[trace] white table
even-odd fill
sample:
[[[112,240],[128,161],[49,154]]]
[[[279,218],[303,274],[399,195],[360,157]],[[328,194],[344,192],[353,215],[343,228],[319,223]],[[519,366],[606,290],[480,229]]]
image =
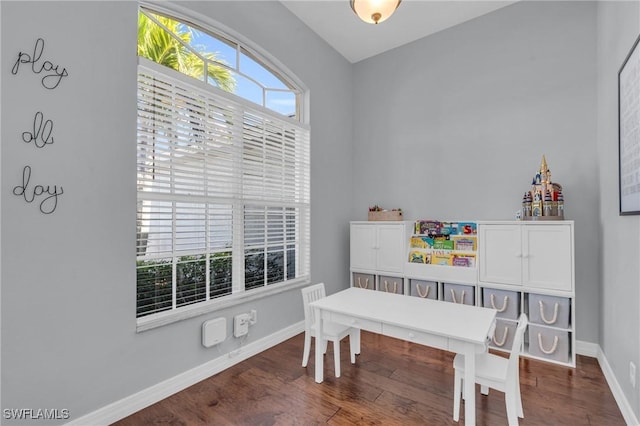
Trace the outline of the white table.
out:
[[[465,355],[465,363],[464,392],[466,396],[465,403],[465,420],[467,425],[475,425],[475,354],[484,351],[487,338],[492,332],[495,325],[496,310],[487,308],[457,304],[352,287],[309,304],[316,310],[315,381],[320,384],[323,380],[323,356],[322,345],[318,344],[322,339],[323,321],[329,321],[404,340]]]

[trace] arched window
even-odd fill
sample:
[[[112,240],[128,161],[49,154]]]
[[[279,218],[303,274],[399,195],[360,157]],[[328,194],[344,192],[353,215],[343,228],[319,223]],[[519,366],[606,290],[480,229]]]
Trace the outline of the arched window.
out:
[[[249,292],[260,295],[281,287],[309,280],[309,227],[310,223],[309,128],[300,121],[303,91],[293,85],[282,70],[276,70],[245,46],[203,27],[141,8],[139,14],[138,39],[137,217],[137,312],[139,329],[206,312],[233,300],[246,297]]]
[[[212,31],[206,31],[195,25],[186,23],[142,8],[139,14],[138,39],[138,55],[219,88],[286,116],[300,119],[301,90],[297,89],[282,74],[261,60],[245,46],[233,41],[228,37],[216,34]]]

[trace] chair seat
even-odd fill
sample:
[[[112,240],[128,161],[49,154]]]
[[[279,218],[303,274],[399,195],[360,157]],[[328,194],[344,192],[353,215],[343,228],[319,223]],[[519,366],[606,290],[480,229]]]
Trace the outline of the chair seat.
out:
[[[336,337],[348,335],[351,328],[347,326],[335,323],[325,321],[324,326],[323,332],[324,336],[327,340],[331,340]],[[314,338],[315,336],[315,324],[313,324],[311,328],[311,333]]]
[[[485,353],[476,355],[475,365],[476,377],[479,379],[487,379],[493,381],[505,381],[507,376],[508,366],[508,360],[509,359],[488,353]],[[464,363],[465,359],[463,354],[457,354],[454,359],[454,368],[459,371],[463,375],[465,370],[464,367]]]

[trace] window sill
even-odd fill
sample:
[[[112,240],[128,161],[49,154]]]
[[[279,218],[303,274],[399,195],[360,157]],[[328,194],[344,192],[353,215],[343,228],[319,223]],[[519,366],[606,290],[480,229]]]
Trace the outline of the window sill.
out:
[[[136,330],[138,333],[153,329],[187,319],[213,312],[219,310],[225,309],[282,293],[306,286],[310,284],[309,278],[301,278],[301,279],[285,283],[272,285],[259,290],[254,290],[229,296],[179,308],[180,309],[154,314],[137,319]]]

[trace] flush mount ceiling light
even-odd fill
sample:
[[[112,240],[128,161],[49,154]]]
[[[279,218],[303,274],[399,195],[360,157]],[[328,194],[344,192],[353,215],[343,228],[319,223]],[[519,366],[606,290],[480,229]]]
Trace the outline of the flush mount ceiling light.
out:
[[[358,17],[365,22],[373,24],[377,24],[386,20],[393,14],[401,2],[401,0],[350,0],[351,7]]]

